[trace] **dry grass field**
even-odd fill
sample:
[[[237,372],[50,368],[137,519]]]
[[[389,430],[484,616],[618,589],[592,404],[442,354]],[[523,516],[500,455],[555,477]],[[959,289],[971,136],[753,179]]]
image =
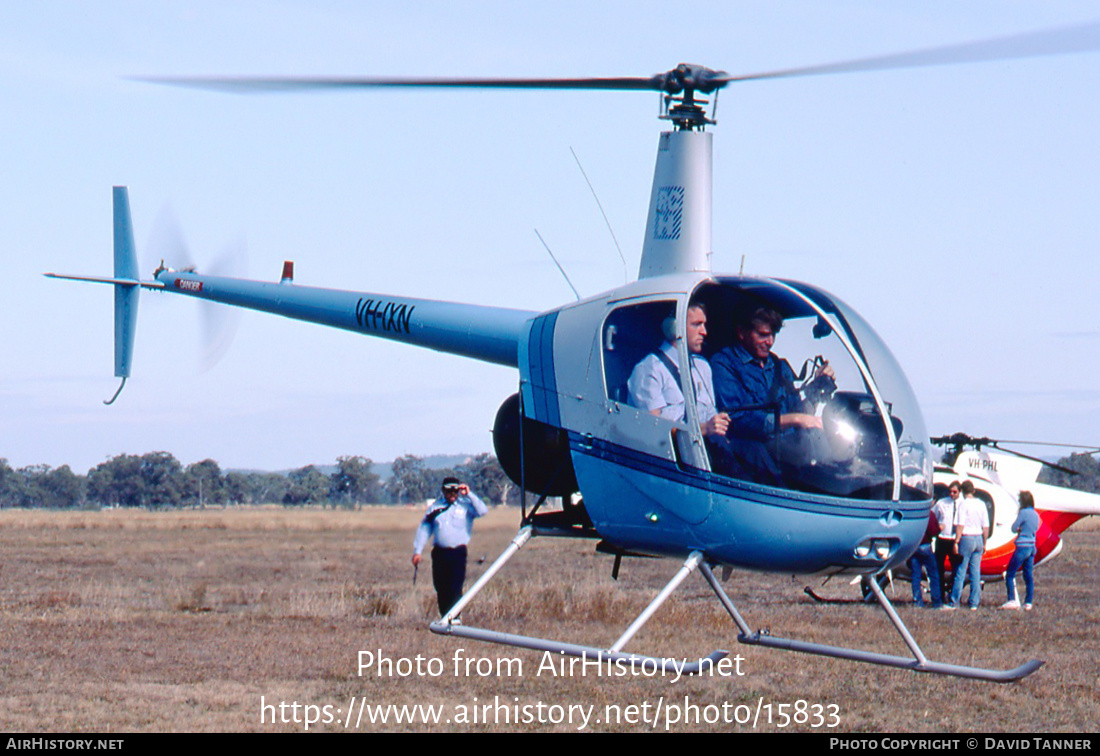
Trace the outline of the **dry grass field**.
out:
[[[0,730],[25,732],[294,731],[342,731],[350,708],[359,731],[644,731],[751,731],[794,731],[889,732],[1092,732],[1100,719],[1100,527],[1086,520],[1069,531],[1064,555],[1037,571],[1037,605],[1033,612],[1000,612],[1004,585],[989,584],[981,611],[939,612],[898,607],[929,659],[1005,669],[1036,657],[1047,666],[1019,684],[1003,685],[937,677],[737,644],[735,629],[700,578],[692,575],[627,649],[691,658],[721,647],[741,656],[743,674],[682,679],[642,676],[552,675],[538,652],[435,636],[426,629],[435,609],[428,568],[413,586],[409,547],[420,510],[378,507],[356,511],[272,509],[168,512],[0,512]],[[611,558],[596,554],[590,542],[535,539],[464,614],[466,623],[595,645],[609,645],[679,565],[667,560],[627,560],[617,583],[610,578]],[[906,655],[906,648],[879,609],[856,604],[818,605],[803,593],[807,578],[736,572],[725,585],[750,624],[780,635]],[[478,523],[470,557],[493,559],[514,535],[519,514],[502,508]],[[434,706],[416,711],[412,721],[395,721],[401,706]],[[373,657],[377,661],[360,675],[359,660]],[[368,721],[370,713],[388,715],[387,723]],[[455,654],[471,664],[454,672]],[[855,596],[832,583],[829,594]]]

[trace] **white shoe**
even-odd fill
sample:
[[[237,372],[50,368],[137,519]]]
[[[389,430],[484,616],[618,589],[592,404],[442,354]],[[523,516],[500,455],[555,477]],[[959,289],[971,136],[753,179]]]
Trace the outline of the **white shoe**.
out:
[[[1032,604],[1028,603],[1027,603],[1023,605],[1023,609],[1027,611],[1028,611],[1032,610],[1033,606]]]
[[[1020,609],[1020,603],[1016,600],[1011,600],[1004,603],[1000,608],[1003,610],[1016,610]],[[1026,608],[1030,609],[1030,604]]]

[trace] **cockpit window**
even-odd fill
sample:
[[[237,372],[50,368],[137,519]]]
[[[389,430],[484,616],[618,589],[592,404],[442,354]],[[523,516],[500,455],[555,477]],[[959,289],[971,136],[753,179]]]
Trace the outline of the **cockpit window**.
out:
[[[656,301],[624,306],[612,312],[604,324],[603,341],[605,380],[608,399],[623,404],[632,404],[630,397],[630,379],[638,365],[649,356],[658,354],[670,336],[675,341],[675,301]],[[670,359],[678,374],[679,359],[673,349]],[[680,412],[681,417],[668,419],[682,419],[683,409],[681,405]]]
[[[703,285],[694,296],[708,308],[707,337],[703,352],[711,367],[718,412],[728,415],[728,428],[723,438],[707,438],[712,470],[723,475],[775,487],[858,499],[927,498],[931,493],[931,455],[920,414],[903,374],[875,333],[847,307],[816,288],[762,280],[728,279]]]

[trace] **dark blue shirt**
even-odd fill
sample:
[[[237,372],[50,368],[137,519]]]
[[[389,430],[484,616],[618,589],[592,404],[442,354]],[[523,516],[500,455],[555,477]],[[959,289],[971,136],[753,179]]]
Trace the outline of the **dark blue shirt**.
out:
[[[730,428],[726,435],[761,440],[771,438],[775,431],[776,413],[812,412],[811,403],[817,395],[825,395],[835,384],[829,379],[819,378],[806,386],[807,393],[811,394],[809,401],[794,387],[795,375],[788,362],[772,354],[761,364],[738,342],[719,351],[710,360],[718,410],[730,413]],[[733,411],[740,407],[772,405],[766,409],[739,412]]]

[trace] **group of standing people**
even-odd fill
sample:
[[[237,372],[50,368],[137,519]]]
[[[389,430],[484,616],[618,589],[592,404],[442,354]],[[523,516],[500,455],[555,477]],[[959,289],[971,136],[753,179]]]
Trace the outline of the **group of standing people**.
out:
[[[921,545],[909,560],[914,604],[924,606],[921,584],[922,571],[927,574],[933,608],[952,610],[959,608],[965,583],[970,582],[968,605],[971,610],[977,610],[981,599],[981,563],[991,526],[985,503],[974,495],[975,489],[971,481],[952,481],[948,491],[949,495],[937,501],[931,510],[929,524]],[[1031,610],[1034,599],[1033,571],[1037,532],[1040,523],[1031,492],[1021,491],[1019,497],[1020,511],[1010,530],[1016,533],[1016,548],[1005,576],[1008,599],[1001,609],[1020,609],[1021,605],[1016,596],[1015,579],[1017,572],[1023,571],[1026,588],[1024,610]],[[950,566],[953,577],[949,583],[945,566]]]

